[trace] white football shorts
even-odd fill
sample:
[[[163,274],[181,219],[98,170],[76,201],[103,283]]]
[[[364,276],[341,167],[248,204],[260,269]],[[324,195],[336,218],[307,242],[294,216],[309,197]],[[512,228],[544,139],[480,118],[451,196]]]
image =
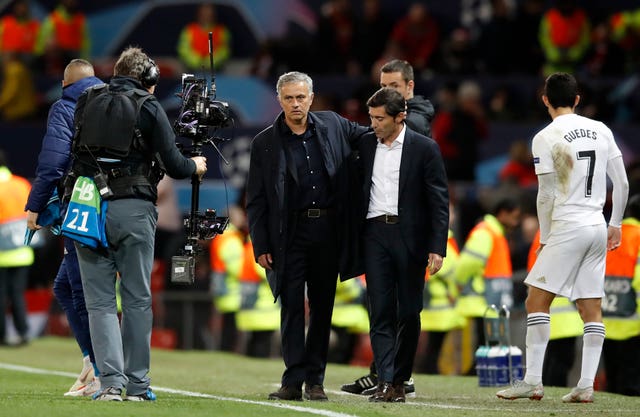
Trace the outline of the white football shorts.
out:
[[[524,283],[570,299],[571,301],[588,298],[600,298],[604,296],[604,280],[607,245],[607,228],[606,224],[587,226],[577,226],[564,227],[553,229],[558,225],[554,224],[546,245],[540,252]]]

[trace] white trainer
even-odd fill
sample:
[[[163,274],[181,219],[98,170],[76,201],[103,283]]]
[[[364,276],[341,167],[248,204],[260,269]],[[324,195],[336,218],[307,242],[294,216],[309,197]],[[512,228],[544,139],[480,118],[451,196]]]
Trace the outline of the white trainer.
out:
[[[94,377],[88,384],[81,386],[75,391],[70,391],[64,394],[66,396],[78,397],[85,396],[93,396],[96,392],[100,391],[101,386],[100,381],[98,377]]]
[[[566,403],[592,403],[594,396],[594,391],[592,387],[586,388],[582,388],[574,387],[570,393],[562,397],[562,401]]]
[[[90,357],[88,355],[83,358],[83,368],[81,372],[74,383],[64,395],[67,396],[82,396],[82,393],[78,393],[78,391],[83,389],[95,379],[94,371],[93,366],[90,361]]]
[[[510,400],[513,400],[521,398],[527,398],[531,400],[540,400],[544,397],[544,392],[543,385],[540,383],[536,385],[532,385],[527,383],[522,380],[517,380],[513,382],[511,387],[497,392],[496,394],[498,398]]]

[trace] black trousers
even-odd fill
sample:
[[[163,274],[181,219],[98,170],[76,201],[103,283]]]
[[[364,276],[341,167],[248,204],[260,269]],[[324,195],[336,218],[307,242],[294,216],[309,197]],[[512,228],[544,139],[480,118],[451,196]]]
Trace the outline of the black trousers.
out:
[[[295,229],[295,233],[286,255],[284,279],[281,290],[281,337],[282,355],[286,368],[282,377],[282,385],[297,387],[301,387],[303,382],[309,385],[323,384],[326,367],[331,323],[338,273],[338,247],[335,230],[335,220],[327,215],[319,218],[299,218]],[[309,311],[308,330],[305,338],[305,288]]]
[[[420,314],[423,304],[424,279],[427,259],[417,259],[411,255],[402,238],[399,224],[388,224],[372,221],[367,221],[364,234],[365,269],[370,320],[370,336],[379,382],[401,383],[410,379],[420,332]]]

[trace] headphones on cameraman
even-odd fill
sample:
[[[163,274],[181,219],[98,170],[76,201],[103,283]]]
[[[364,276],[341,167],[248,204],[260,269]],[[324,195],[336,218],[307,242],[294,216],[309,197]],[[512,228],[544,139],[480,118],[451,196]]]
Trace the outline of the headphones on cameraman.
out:
[[[142,72],[139,76],[139,80],[144,87],[147,88],[151,87],[157,84],[160,75],[160,71],[158,67],[152,59],[148,57],[148,62]]]

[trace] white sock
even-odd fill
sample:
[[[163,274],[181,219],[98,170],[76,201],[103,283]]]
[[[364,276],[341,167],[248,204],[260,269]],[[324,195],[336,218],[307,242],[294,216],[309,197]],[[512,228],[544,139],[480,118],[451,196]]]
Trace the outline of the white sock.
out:
[[[605,327],[603,323],[597,322],[589,322],[584,324],[581,377],[577,385],[581,389],[593,387],[595,376],[597,371],[603,344],[605,337]]]
[[[532,313],[527,315],[526,352],[526,371],[524,379],[525,383],[532,385],[539,385],[542,381],[542,375],[543,363],[546,349],[550,336],[550,315],[546,313]]]

